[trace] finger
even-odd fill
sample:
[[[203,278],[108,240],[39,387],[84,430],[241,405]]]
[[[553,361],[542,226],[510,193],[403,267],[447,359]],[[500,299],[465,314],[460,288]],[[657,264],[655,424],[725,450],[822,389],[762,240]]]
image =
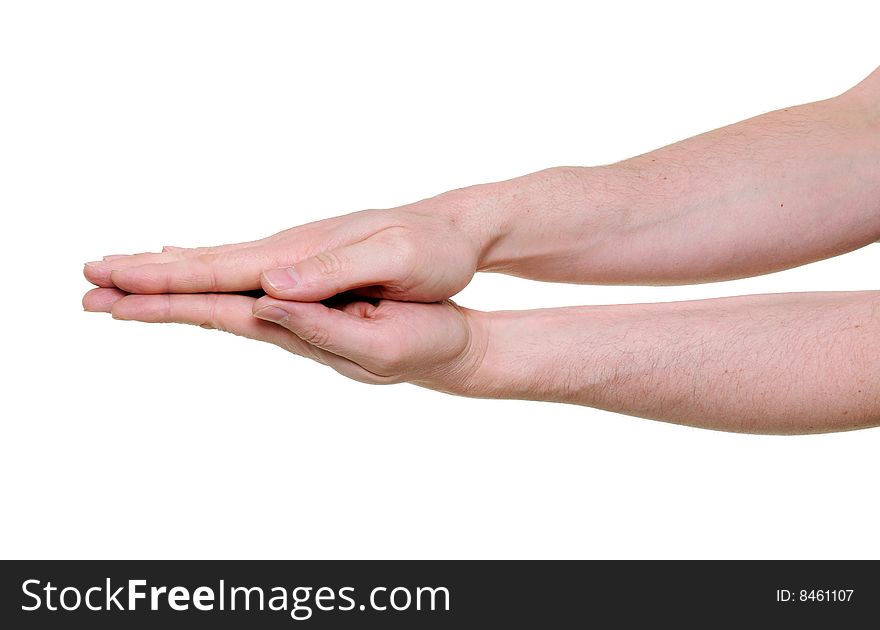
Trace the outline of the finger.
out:
[[[114,303],[111,314],[116,319],[156,323],[180,323],[220,330],[248,338],[274,344],[290,352],[329,366],[348,377],[364,382],[375,383],[383,381],[352,361],[309,344],[290,331],[273,323],[255,318],[252,313],[254,299],[237,295],[209,294],[166,294],[162,295],[127,295]]]
[[[93,261],[85,263],[83,273],[86,279],[97,286],[110,288],[114,287],[111,280],[110,275],[112,269],[123,267],[131,263],[132,260],[149,261],[161,260],[162,255],[154,252],[145,252],[140,254],[126,255],[117,254],[115,255],[105,255],[101,261]]]
[[[114,287],[110,274],[114,270],[149,264],[166,263],[200,255],[224,253],[253,246],[262,241],[252,241],[211,247],[191,248],[182,248],[171,246],[164,246],[162,252],[149,252],[127,255],[106,255],[103,260],[85,263],[84,274],[86,279],[97,286],[106,287]]]
[[[372,305],[366,304],[360,314],[349,306],[347,310],[330,308],[319,302],[291,302],[265,297],[257,300],[253,305],[253,313],[254,317],[275,323],[292,332],[307,343],[360,364],[367,368],[378,363],[377,359],[384,358],[384,331],[379,322],[369,319],[366,309],[375,309]]]
[[[113,288],[97,288],[89,291],[85,294],[82,300],[82,304],[85,311],[92,312],[103,312],[107,313],[111,312],[112,305],[127,294],[120,290]]]
[[[152,263],[115,269],[109,275],[113,285],[130,293],[150,294],[165,293],[208,293],[255,290],[260,288],[260,274],[263,269],[279,265],[284,253],[283,249],[254,246],[217,253],[207,253],[190,256],[180,252],[168,252],[167,256],[177,256],[178,259],[165,263]]]
[[[374,285],[386,285],[402,280],[409,271],[411,262],[407,252],[368,239],[354,244],[323,252],[287,267],[266,270],[261,277],[262,285],[267,294],[279,299],[306,301],[322,300],[342,292]]]
[[[156,323],[180,323],[225,331],[241,336],[274,344],[300,355],[309,356],[305,343],[286,329],[255,319],[252,315],[252,298],[235,295],[201,294],[184,294],[180,295],[126,295],[113,303],[111,313],[115,319]]]

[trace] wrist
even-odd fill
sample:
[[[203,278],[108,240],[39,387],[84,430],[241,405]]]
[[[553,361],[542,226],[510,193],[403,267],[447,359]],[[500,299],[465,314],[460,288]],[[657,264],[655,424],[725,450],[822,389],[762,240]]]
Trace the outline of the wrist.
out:
[[[433,216],[442,215],[459,228],[471,244],[476,271],[492,271],[552,280],[560,279],[554,267],[566,266],[565,261],[581,256],[616,227],[620,212],[598,212],[609,205],[601,196],[609,187],[603,182],[605,167],[554,167],[508,180],[471,186],[446,192],[410,205],[409,210]]]
[[[460,394],[481,398],[568,401],[572,398],[570,390],[574,385],[560,367],[569,364],[570,359],[564,349],[572,346],[575,333],[571,328],[574,309],[559,308],[521,311],[497,311],[493,312],[467,311],[474,340],[473,347],[479,350],[469,361],[469,368]]]
[[[413,204],[414,209],[427,214],[444,216],[448,221],[458,227],[462,233],[471,243],[473,259],[476,263],[476,271],[484,270],[484,261],[487,255],[499,241],[503,240],[510,229],[511,218],[513,214],[511,200],[515,195],[516,186],[509,181],[479,184],[448,191]]]
[[[471,202],[465,205],[473,216],[472,221],[480,238],[477,270],[506,273],[539,279],[552,280],[567,279],[557,271],[557,267],[568,268],[570,262],[587,255],[594,243],[599,243],[615,230],[620,217],[619,212],[600,212],[610,205],[602,196],[609,188],[603,181],[607,169],[603,167],[554,167],[508,180],[478,186],[462,191],[471,196]]]

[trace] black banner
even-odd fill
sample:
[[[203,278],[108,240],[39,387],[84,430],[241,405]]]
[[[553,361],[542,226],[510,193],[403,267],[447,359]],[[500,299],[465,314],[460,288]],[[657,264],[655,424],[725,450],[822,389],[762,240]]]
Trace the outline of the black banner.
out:
[[[824,624],[847,628],[880,614],[880,580],[877,561],[220,561],[5,561],[0,564],[0,627],[9,628],[232,628],[340,628],[353,627],[416,628],[478,627],[548,627],[598,623],[627,627],[650,619],[680,627],[709,627],[719,624]]]

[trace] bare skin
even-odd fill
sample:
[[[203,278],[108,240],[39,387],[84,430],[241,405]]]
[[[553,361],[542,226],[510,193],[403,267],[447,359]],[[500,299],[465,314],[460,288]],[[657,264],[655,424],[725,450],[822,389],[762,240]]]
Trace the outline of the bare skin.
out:
[[[673,303],[485,313],[462,308],[449,301],[479,271],[502,272],[540,280],[589,283],[662,284],[701,282],[762,274],[841,254],[880,239],[880,69],[839,97],[765,114],[613,165],[597,167],[559,167],[504,182],[461,189],[395,209],[369,210],[297,227],[251,243],[112,257],[86,265],[85,276],[98,287],[84,296],[85,310],[111,312],[117,319],[197,324],[269,342],[331,366],[346,376],[371,383],[408,382],[460,395],[545,400],[588,405],[635,415],[715,429],[765,433],[803,433],[853,429],[880,425],[880,292],[788,294]],[[229,293],[259,289],[268,295],[258,298]],[[330,306],[319,301],[344,293],[344,299]]]

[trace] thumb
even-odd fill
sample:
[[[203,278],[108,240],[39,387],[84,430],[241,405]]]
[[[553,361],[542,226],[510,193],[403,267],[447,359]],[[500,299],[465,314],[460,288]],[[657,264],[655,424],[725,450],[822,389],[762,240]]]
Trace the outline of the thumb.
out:
[[[372,357],[377,354],[377,349],[385,345],[383,328],[374,321],[343,310],[330,308],[319,302],[296,302],[276,300],[268,297],[262,297],[253,303],[253,316],[279,325],[294,333],[305,342],[326,351],[358,363],[365,362],[369,364]]]
[[[400,280],[408,275],[412,258],[398,248],[368,239],[354,244],[323,252],[301,261],[290,267],[272,269],[262,272],[261,283],[266,293],[278,299],[301,301],[320,301],[349,290],[375,285],[381,285]]]

